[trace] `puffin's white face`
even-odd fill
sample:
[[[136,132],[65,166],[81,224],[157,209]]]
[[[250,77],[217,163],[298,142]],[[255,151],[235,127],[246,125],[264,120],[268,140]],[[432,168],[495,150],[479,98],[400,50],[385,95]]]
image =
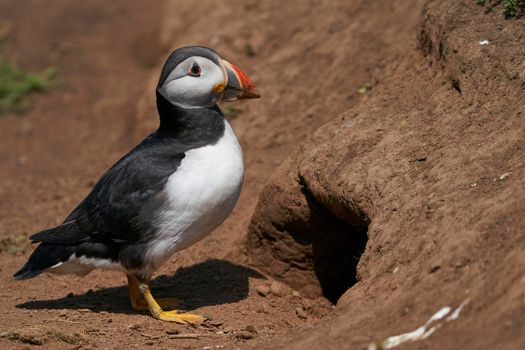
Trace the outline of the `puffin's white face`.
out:
[[[198,108],[214,106],[223,96],[223,92],[226,86],[228,77],[224,67],[221,67],[209,59],[201,56],[192,56],[178,64],[170,73],[159,91],[167,100],[173,104],[183,108]]]
[[[241,99],[256,98],[260,97],[254,84],[251,80],[241,69],[221,58],[211,49],[200,46],[190,46],[177,49],[170,54],[163,67],[156,92],[170,103],[179,107],[188,109],[212,107],[216,105],[219,100],[230,101]]]

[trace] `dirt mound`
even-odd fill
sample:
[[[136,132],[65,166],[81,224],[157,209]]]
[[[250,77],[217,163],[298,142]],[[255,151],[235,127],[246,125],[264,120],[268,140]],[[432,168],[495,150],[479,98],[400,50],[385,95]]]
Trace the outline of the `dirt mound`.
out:
[[[470,1],[427,1],[417,25],[405,27],[412,39],[399,44],[405,48],[404,58],[388,64],[380,84],[360,104],[321,128],[284,163],[262,194],[250,227],[247,246],[255,265],[267,273],[306,293],[321,293],[333,299],[332,285],[350,287],[337,302],[337,318],[329,324],[320,324],[315,332],[300,333],[283,344],[290,348],[320,347],[337,348],[343,342],[350,348],[360,348],[368,342],[415,329],[443,306],[456,307],[465,302],[461,316],[415,346],[429,348],[514,348],[525,343],[523,332],[525,299],[523,289],[525,262],[524,256],[525,198],[524,184],[525,108],[522,102],[525,97],[524,55],[521,21],[506,21],[498,14],[486,14]],[[363,255],[353,254],[363,243],[363,230],[369,236]],[[348,260],[359,259],[356,276]],[[322,216],[326,226],[319,225],[318,215]],[[335,280],[326,286],[326,278]]]

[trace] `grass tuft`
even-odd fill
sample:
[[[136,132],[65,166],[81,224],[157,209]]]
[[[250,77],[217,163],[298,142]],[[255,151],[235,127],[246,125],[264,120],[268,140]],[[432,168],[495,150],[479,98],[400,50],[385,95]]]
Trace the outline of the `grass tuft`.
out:
[[[495,7],[504,2],[504,15],[507,19],[514,18],[519,18],[525,15],[525,0],[476,0],[476,4],[483,6],[489,4],[489,8],[488,8],[487,12],[489,12]]]
[[[372,89],[372,84],[367,82],[368,83],[366,83],[362,85],[357,88],[357,93],[360,95],[362,95],[366,93]]]
[[[28,245],[28,241],[26,237],[22,235],[12,237],[10,236],[0,238],[0,254],[7,253],[14,256],[20,253],[24,252]]]
[[[227,118],[231,120],[235,119],[237,117],[242,113],[242,109],[236,107],[230,106],[229,106],[224,109],[224,113]]]
[[[509,18],[516,17],[522,17],[525,13],[525,0],[505,0],[505,9],[504,11],[505,17]]]
[[[0,114],[13,111],[20,112],[26,110],[27,106],[23,104],[23,100],[26,95],[33,92],[43,92],[59,85],[57,77],[59,71],[55,68],[49,68],[39,73],[33,73],[24,71],[7,62],[0,62]]]

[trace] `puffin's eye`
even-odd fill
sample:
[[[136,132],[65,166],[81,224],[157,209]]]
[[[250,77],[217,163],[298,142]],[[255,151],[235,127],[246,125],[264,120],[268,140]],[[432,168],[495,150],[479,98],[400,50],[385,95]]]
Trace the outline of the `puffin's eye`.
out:
[[[197,62],[193,62],[193,63],[190,69],[189,74],[190,76],[199,77],[201,73],[201,69]]]

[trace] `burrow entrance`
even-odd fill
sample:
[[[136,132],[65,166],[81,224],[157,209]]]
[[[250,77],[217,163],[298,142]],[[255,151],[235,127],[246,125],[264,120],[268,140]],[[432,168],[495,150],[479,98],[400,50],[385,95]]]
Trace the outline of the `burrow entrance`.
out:
[[[293,193],[276,186],[267,188],[259,202],[259,207],[254,214],[247,238],[247,248],[254,266],[267,274],[312,298],[322,295],[332,303],[336,303],[341,296],[358,281],[357,268],[358,264],[367,244],[370,219],[356,204],[347,202],[337,198],[323,198],[317,200],[304,179],[299,176],[298,187],[292,185]]]
[[[358,281],[357,266],[366,246],[368,238],[368,227],[370,223],[369,217],[359,209],[352,209],[338,206],[338,202],[332,205],[337,207],[337,215],[316,200],[304,182],[301,180],[301,188],[310,209],[310,217],[304,231],[300,235],[308,237],[312,247],[311,258],[315,274],[320,284],[324,297],[335,304],[341,296]]]

